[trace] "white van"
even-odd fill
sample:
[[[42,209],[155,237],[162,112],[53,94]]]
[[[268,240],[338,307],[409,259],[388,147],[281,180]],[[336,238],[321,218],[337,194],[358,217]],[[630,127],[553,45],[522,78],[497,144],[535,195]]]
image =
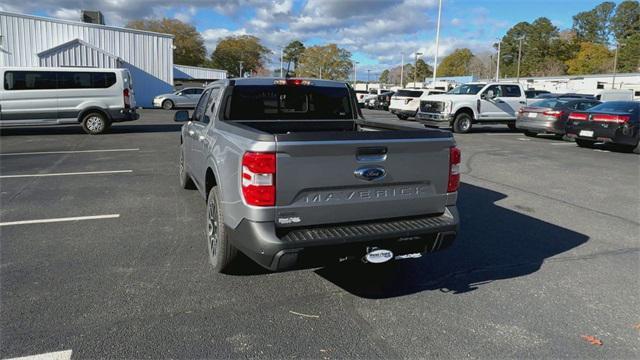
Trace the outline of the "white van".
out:
[[[136,106],[131,75],[127,69],[71,68],[72,67],[44,68],[6,67],[0,69],[0,77],[3,81],[3,85],[0,89],[0,127],[32,125],[53,125],[79,123],[88,134],[99,134],[107,131],[113,122],[131,121],[139,119],[139,114],[135,112]]]

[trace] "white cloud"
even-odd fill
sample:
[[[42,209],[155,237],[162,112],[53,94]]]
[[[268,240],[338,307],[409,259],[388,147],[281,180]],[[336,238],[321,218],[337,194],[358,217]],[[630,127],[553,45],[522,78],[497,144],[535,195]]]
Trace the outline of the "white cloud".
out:
[[[217,28],[215,29],[207,29],[201,33],[208,51],[211,52],[216,46],[220,39],[230,36],[248,35],[246,29],[231,30],[223,28]]]

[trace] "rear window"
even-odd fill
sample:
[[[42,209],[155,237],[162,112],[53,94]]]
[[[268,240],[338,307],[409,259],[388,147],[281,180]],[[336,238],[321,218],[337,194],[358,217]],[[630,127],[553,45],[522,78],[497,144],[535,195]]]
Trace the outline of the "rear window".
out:
[[[552,108],[560,107],[568,102],[567,100],[563,100],[555,98],[548,98],[550,99],[546,99],[532,103],[531,106],[537,107],[541,107]]]
[[[640,106],[637,102],[617,101],[612,101],[610,102],[606,102],[599,105],[593,107],[588,110],[591,112],[622,112],[631,113],[639,111],[638,108]]]
[[[400,97],[418,97],[422,96],[423,92],[424,91],[406,90],[398,90],[395,94],[395,96]]]
[[[346,87],[342,88],[335,87],[297,86],[256,85],[234,86],[225,113],[226,120],[276,120],[280,119],[289,120],[338,119],[353,119],[349,92]]]

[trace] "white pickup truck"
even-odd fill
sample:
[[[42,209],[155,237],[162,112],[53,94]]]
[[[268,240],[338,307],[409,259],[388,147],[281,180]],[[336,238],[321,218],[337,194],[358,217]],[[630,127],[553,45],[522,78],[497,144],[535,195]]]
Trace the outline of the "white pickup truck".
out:
[[[519,109],[526,105],[526,96],[523,87],[516,83],[483,83],[475,82],[458,86],[445,94],[428,96],[421,99],[416,119],[428,126],[452,128],[455,133],[466,133],[471,130],[472,124],[483,123],[503,123],[508,125],[510,129],[515,129],[515,120]]]

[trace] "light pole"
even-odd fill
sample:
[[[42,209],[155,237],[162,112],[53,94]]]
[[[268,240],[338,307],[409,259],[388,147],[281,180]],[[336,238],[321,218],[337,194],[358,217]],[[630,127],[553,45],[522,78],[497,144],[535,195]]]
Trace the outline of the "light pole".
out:
[[[357,81],[357,64],[359,64],[359,62],[357,61],[353,61],[354,67],[354,76],[353,80],[354,88],[355,90],[355,86]]]
[[[437,23],[436,38],[435,55],[434,59],[433,78],[433,82],[435,85],[437,69],[438,62],[439,40],[440,24],[441,18],[442,0],[439,0],[438,14]]]
[[[405,54],[401,53],[401,66],[400,83],[400,87],[403,88],[404,86],[403,82],[404,66],[404,55]]]
[[[417,60],[418,56],[424,55],[422,54],[424,53],[417,52],[415,53],[414,62],[414,88],[416,84],[417,70]]]
[[[519,82],[520,72],[521,57],[522,49],[522,42],[524,38],[524,36],[521,36],[519,39],[519,49],[518,54],[517,73],[517,82]]]
[[[501,40],[499,40],[498,43],[498,52],[497,57],[496,76],[496,82],[500,81],[499,80],[500,59],[501,53]]]
[[[370,72],[372,70],[368,69],[367,70],[367,82],[366,89],[368,92],[369,88]]]
[[[617,63],[619,48],[620,46],[624,46],[624,44],[616,43],[616,46],[614,58],[613,74],[612,83],[612,89],[616,88],[615,87],[615,82],[617,71]]]
[[[239,77],[242,78],[243,76],[242,77],[243,65],[243,61],[239,61]]]

